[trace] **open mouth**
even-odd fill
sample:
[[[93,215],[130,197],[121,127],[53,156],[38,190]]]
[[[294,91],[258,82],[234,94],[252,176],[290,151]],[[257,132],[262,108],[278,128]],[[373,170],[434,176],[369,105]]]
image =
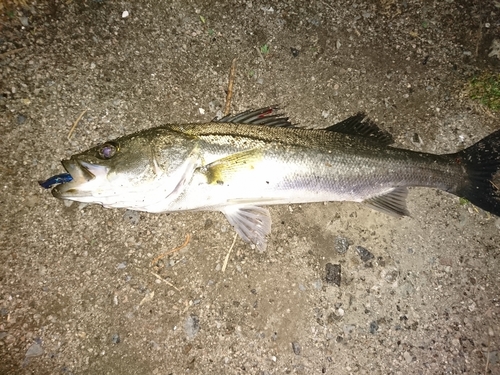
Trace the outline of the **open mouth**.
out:
[[[48,189],[55,186],[51,193],[58,198],[65,198],[69,196],[74,196],[78,194],[78,188],[90,181],[94,180],[96,176],[93,172],[100,171],[102,167],[91,164],[81,161],[71,159],[62,161],[63,166],[68,173],[59,174],[51,177],[45,181],[39,181],[39,183],[43,188]]]

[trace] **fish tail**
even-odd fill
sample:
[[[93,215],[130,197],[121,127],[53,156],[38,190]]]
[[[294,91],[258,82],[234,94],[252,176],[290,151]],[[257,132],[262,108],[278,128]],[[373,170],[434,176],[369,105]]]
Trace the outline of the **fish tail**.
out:
[[[500,216],[500,130],[497,131],[484,138],[475,144],[455,154],[450,155],[456,162],[465,166],[468,178],[454,193],[455,194],[466,199],[475,205],[495,215]]]

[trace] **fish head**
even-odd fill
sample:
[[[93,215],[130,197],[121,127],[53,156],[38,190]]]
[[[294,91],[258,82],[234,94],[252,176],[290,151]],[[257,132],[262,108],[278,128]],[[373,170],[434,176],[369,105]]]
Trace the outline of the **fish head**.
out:
[[[151,144],[147,137],[135,136],[128,136],[106,142],[81,153],[73,155],[68,159],[62,161],[62,165],[71,176],[73,180],[58,185],[52,190],[52,194],[57,198],[89,203],[99,203],[105,206],[126,207],[127,203],[122,201],[132,194],[140,194],[142,190],[146,190],[161,172],[159,165],[154,160]],[[125,203],[120,206],[119,202]]]

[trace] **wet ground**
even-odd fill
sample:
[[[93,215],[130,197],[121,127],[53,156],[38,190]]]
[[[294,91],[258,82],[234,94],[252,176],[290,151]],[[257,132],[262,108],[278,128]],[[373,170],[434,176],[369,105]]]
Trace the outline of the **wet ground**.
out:
[[[37,181],[62,172],[60,160],[110,138],[166,123],[208,121],[223,111],[232,59],[238,58],[232,112],[279,103],[295,124],[323,128],[362,110],[395,137],[397,146],[436,153],[452,152],[471,144],[500,127],[499,116],[485,111],[464,94],[465,83],[474,75],[489,70],[499,72],[500,4],[496,1],[420,1],[412,0],[281,2],[250,1],[28,1],[28,8],[3,6],[0,28],[0,172],[2,177],[0,244],[0,374],[500,374],[500,297],[499,290],[500,220],[442,191],[412,188],[408,204],[412,217],[396,219],[354,203],[331,203],[270,207],[274,225],[266,252],[258,252],[237,238],[224,273],[223,264],[235,234],[221,213],[146,214],[95,206],[67,205],[39,187]],[[152,265],[154,258],[182,244],[189,234],[188,246]],[[67,134],[83,112],[69,140]]]

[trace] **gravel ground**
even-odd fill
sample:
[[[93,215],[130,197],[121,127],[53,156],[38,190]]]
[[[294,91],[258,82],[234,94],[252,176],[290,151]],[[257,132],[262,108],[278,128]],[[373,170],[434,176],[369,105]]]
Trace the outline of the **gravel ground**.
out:
[[[0,28],[0,171],[2,178],[0,242],[0,374],[500,374],[500,298],[499,290],[500,220],[445,193],[429,189],[411,189],[408,206],[413,215],[399,220],[351,202],[270,207],[274,224],[267,250],[261,254],[237,239],[224,273],[221,268],[235,233],[220,213],[150,214],[64,204],[39,187],[37,181],[62,172],[60,160],[110,138],[166,123],[207,121],[220,113],[224,105],[231,60],[238,57],[232,112],[279,103],[295,124],[323,128],[362,110],[395,136],[397,146],[436,153],[451,152],[471,144],[499,127],[499,116],[486,112],[464,96],[464,85],[472,75],[488,70],[499,71],[500,6],[496,0],[463,0],[293,1],[163,1],[27,1],[28,7],[3,5]],[[152,266],[153,258],[183,243],[188,233],[191,241],[184,249]],[[70,140],[68,130],[85,109]]]

